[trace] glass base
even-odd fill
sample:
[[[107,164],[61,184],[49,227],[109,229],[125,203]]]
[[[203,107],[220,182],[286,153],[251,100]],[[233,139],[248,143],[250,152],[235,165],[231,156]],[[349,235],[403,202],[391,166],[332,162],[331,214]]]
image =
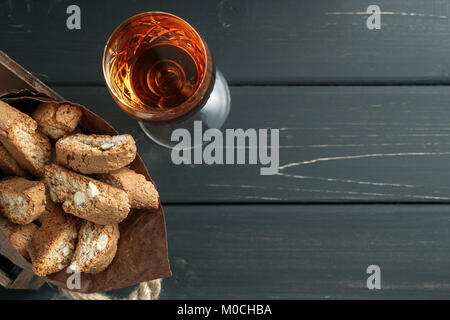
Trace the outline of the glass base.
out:
[[[161,126],[157,126],[147,122],[138,122],[141,128],[149,138],[158,144],[167,148],[172,149],[178,145],[179,141],[172,141],[172,132],[177,129],[187,129],[191,135],[191,148],[194,148],[203,145],[203,142],[194,141],[194,121],[202,121],[202,130],[203,132],[211,128],[219,129],[222,127],[226,120],[230,111],[231,101],[231,97],[228,85],[224,77],[220,71],[216,69],[216,77],[214,86],[210,96],[204,107],[193,116],[190,118],[180,123]],[[190,148],[184,147],[181,149],[188,149]],[[197,125],[196,130],[199,129]]]

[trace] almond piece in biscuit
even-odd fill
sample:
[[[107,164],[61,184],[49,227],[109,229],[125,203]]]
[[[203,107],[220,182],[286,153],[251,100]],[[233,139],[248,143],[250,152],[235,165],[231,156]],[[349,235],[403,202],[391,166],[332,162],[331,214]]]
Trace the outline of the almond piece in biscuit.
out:
[[[28,175],[18,164],[15,159],[11,156],[4,146],[0,144],[0,171],[1,171],[8,175],[14,176],[27,177]]]
[[[18,251],[25,259],[29,260],[30,258],[28,253],[26,249],[38,227],[36,224],[32,223],[25,225],[20,225],[14,224],[9,221],[4,217],[0,216],[0,230],[3,231],[6,236],[13,247],[15,247]]]
[[[123,190],[127,193],[132,208],[143,209],[149,209],[156,210],[159,206],[159,195],[153,183],[146,180],[145,176],[125,167],[108,173],[99,175],[100,180]]]
[[[79,233],[78,242],[74,256],[73,256],[70,268],[79,272],[92,273],[98,273],[106,269],[110,264],[115,256],[117,249],[117,245],[120,234],[118,224],[106,225],[100,225],[87,221],[83,221]]]
[[[45,195],[45,187],[43,183],[38,181],[30,181],[20,177],[14,177],[0,181],[0,212],[10,221],[17,224],[28,224],[35,220],[44,212],[46,200]]]
[[[65,212],[70,213],[84,219],[95,223],[104,225],[118,223],[126,218],[130,210],[130,206],[128,197],[125,191],[109,185],[100,181],[79,174],[57,165],[52,164],[45,167],[44,181],[49,190],[52,201],[62,203],[62,207]]]
[[[136,156],[136,147],[135,142],[131,135],[126,134],[114,136],[104,135],[95,135],[75,134],[63,138],[57,141],[56,146],[56,163],[65,166],[83,174],[106,173],[126,166],[132,162]]]
[[[78,237],[78,232],[80,220],[66,213],[55,214],[45,220],[41,226],[34,234],[27,248],[29,254],[32,262],[34,273],[39,276],[46,276],[64,269],[69,265],[72,259]]]
[[[35,120],[4,102],[0,101],[0,141],[10,154],[22,168],[38,176],[42,176],[44,166],[51,161],[51,145],[49,139],[44,135],[37,131],[38,126]]]
[[[66,103],[61,104],[57,102],[43,102],[33,111],[32,117],[35,119],[39,126],[40,131],[50,137],[51,139],[56,140],[69,133],[75,130],[82,117],[82,111],[80,107]]]

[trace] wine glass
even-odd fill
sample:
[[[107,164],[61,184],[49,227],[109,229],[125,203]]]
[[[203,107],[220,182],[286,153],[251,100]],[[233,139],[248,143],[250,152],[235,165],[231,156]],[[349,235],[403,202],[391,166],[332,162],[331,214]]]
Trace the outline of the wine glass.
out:
[[[172,132],[176,129],[185,129],[194,135],[194,121],[202,120],[202,129],[221,128],[229,114],[231,98],[227,83],[221,72],[215,68],[213,57],[208,45],[192,26],[177,16],[163,12],[145,12],[129,18],[117,27],[110,36],[105,47],[103,57],[103,72],[109,92],[122,110],[129,115],[139,121],[139,125],[149,138],[166,148],[174,148],[179,142],[172,140]]]

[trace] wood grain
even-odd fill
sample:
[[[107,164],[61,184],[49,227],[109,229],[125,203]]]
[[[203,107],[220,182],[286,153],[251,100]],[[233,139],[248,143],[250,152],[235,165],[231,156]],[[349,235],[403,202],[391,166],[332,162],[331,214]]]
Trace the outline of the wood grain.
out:
[[[167,219],[169,249],[173,276],[163,282],[162,299],[331,299],[335,298],[350,299],[395,299],[447,299],[450,295],[450,255],[450,233],[450,207],[446,205],[238,205],[168,206],[164,207]],[[0,299],[22,298],[27,299],[61,299],[57,291],[45,286],[38,292],[0,289]],[[381,268],[381,290],[368,290],[366,286],[366,268],[374,264]],[[124,296],[131,289],[125,289],[114,293]]]
[[[252,206],[187,206],[167,207],[168,239],[174,276],[164,282],[163,298],[174,299],[230,299],[371,298],[448,298],[450,291],[450,260],[449,207],[436,205],[410,206],[347,205],[327,206],[319,205],[305,206],[256,205]],[[373,291],[366,288],[366,268],[373,263],[381,268],[381,290]]]
[[[450,118],[450,92],[446,86],[428,86],[365,87],[232,87],[232,109],[225,128],[280,128],[280,170],[277,176],[260,176],[260,165],[173,165],[169,150],[157,146],[146,137],[135,121],[120,112],[105,88],[69,87],[55,87],[56,91],[67,98],[85,105],[103,117],[122,133],[130,132],[137,141],[138,149],[159,189],[164,203],[189,203],[234,202],[243,203],[266,202],[355,202],[450,202],[450,130],[448,125]]]
[[[186,1],[168,0],[113,2],[107,0],[95,1],[77,1],[82,13],[82,30],[74,31],[66,29],[66,9],[72,2],[68,0],[14,0],[0,0],[0,42],[4,51],[46,82],[53,84],[103,84],[101,65],[103,48],[110,33],[125,19],[138,13],[157,10],[171,12],[191,22],[207,40],[216,59],[217,65],[232,83],[272,84],[329,83],[449,83],[450,58],[448,40],[448,33],[450,29],[450,3],[444,0],[380,0],[376,3],[382,9],[381,30],[371,31],[366,28],[367,10],[368,4],[357,0],[335,1],[305,1],[287,0],[282,2],[253,0]]]
[[[25,270],[21,270],[17,277],[8,287],[11,289],[27,289],[36,290],[40,288],[46,282],[45,279],[37,277],[36,276],[32,271]]]
[[[6,287],[10,285],[11,281],[7,275],[1,270],[0,271],[0,284],[1,286]]]

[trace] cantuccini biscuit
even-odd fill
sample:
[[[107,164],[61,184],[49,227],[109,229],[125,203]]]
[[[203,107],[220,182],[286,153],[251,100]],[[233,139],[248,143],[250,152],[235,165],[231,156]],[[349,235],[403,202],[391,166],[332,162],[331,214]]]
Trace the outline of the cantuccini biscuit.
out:
[[[131,135],[126,134],[114,136],[102,135],[95,135],[75,134],[63,138],[57,141],[56,146],[56,163],[67,167],[84,174],[104,173],[121,168],[131,163],[136,158],[136,147],[135,142]]]
[[[11,156],[4,146],[0,144],[0,171],[4,172],[7,175],[25,177],[29,176],[28,175],[18,164],[16,160]]]
[[[61,104],[56,102],[43,102],[33,111],[32,117],[35,119],[39,126],[40,131],[50,137],[51,139],[56,140],[69,133],[75,130],[82,117],[82,111],[80,107],[66,103]]]
[[[59,214],[63,212],[61,205],[52,201],[50,195],[49,188],[46,188],[46,193],[45,191],[46,199],[45,209],[44,212],[34,221],[41,225],[44,221],[46,219],[50,216],[54,215],[55,214]]]
[[[27,251],[27,247],[31,240],[38,227],[36,224],[32,223],[25,225],[18,225],[11,222],[2,216],[0,216],[0,230],[5,234],[12,246],[16,248],[18,251],[24,258],[29,259],[29,255]]]
[[[99,175],[100,180],[112,185],[125,191],[127,194],[132,208],[145,209],[143,208],[156,210],[159,206],[159,195],[153,183],[146,180],[145,176],[125,167],[108,173]]]
[[[48,102],[41,103],[34,111],[31,117],[0,100],[0,171],[9,176],[14,176],[0,181],[0,231],[5,234],[11,244],[27,259],[31,260],[34,273],[39,276],[48,276],[69,266],[76,271],[94,274],[101,272],[110,266],[116,254],[120,235],[119,225],[128,215],[131,208],[157,210],[159,206],[159,195],[153,183],[128,167],[136,157],[136,143],[131,135],[89,135],[81,133],[84,129],[78,126],[83,116],[83,109],[70,103]],[[53,151],[50,139],[56,141]],[[26,180],[34,176],[37,181]]]
[[[78,232],[80,221],[78,218],[65,213],[59,213],[51,216],[44,220],[40,228],[35,232],[27,249],[31,259],[34,273],[39,276],[45,276],[59,271],[69,266],[72,259],[78,237]]]
[[[42,175],[44,166],[50,162],[51,158],[51,145],[49,139],[44,135],[37,131],[37,124],[35,120],[4,102],[0,100],[0,141],[10,154],[22,168],[38,176]]]
[[[0,212],[10,221],[17,224],[28,224],[35,220],[44,212],[46,200],[45,195],[45,187],[43,183],[38,181],[32,181],[19,177],[12,178],[8,178],[0,181]]]
[[[117,250],[117,245],[120,234],[118,224],[106,225],[100,225],[87,221],[83,221],[80,230],[76,250],[71,263],[70,268],[75,271],[89,273],[98,273],[106,269],[113,260]]]
[[[0,230],[4,233],[6,237],[9,237],[16,229],[18,225],[14,224],[5,218],[4,216],[0,215]]]
[[[57,165],[52,164],[45,167],[44,181],[49,190],[52,201],[62,203],[63,210],[86,220],[103,225],[116,223],[120,222],[126,218],[130,210],[130,206],[128,197],[125,191],[89,177],[84,176]]]

